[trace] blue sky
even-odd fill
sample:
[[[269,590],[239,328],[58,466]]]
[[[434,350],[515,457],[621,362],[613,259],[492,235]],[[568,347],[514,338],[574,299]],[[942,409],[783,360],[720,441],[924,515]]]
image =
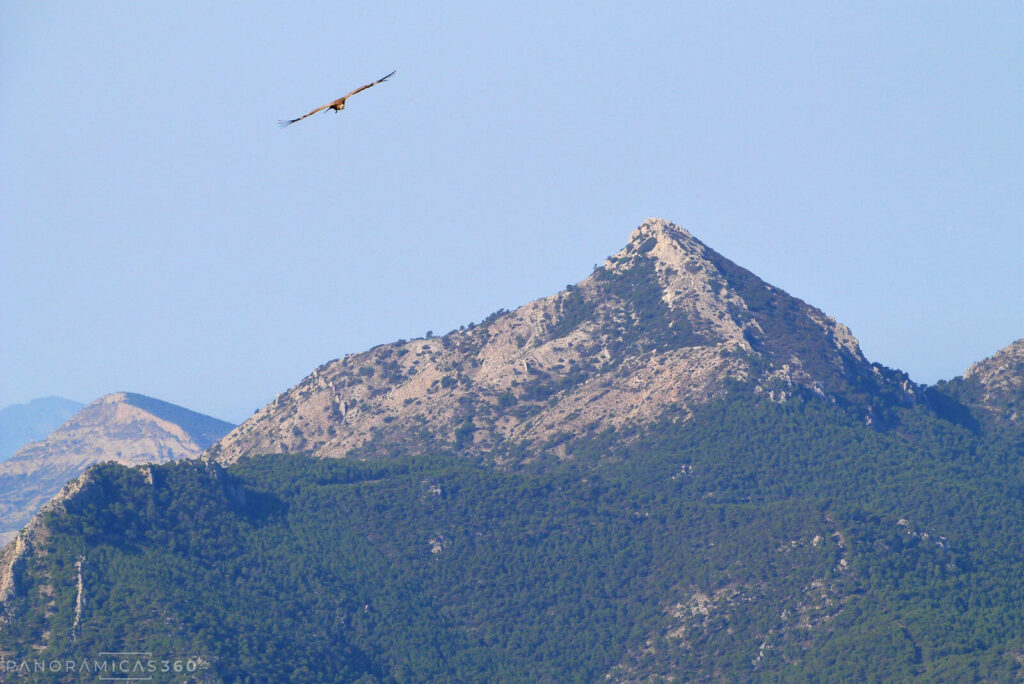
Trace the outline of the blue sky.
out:
[[[670,218],[734,261],[850,325],[869,359],[906,370],[920,383],[951,376],[1024,334],[1024,5],[1018,2],[730,3],[406,3],[133,2],[0,4],[0,406],[56,394],[85,402],[118,389],[143,393],[238,422],[325,361],[390,340],[446,331],[551,293],[583,278],[648,216]],[[325,112],[281,131],[275,121],[298,116],[396,68],[393,79],[352,99],[344,113]]]

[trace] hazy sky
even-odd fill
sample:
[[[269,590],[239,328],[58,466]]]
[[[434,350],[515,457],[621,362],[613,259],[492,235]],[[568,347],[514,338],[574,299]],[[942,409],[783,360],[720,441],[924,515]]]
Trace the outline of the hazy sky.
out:
[[[0,406],[54,394],[86,402],[118,389],[139,392],[238,422],[327,360],[380,343],[448,330],[554,292],[585,277],[649,215],[672,219],[728,258],[850,325],[869,359],[906,370],[919,383],[953,376],[1024,334],[1024,6],[1021,2],[721,3],[521,2],[173,3],[131,2],[5,2],[0,8]],[[353,98],[344,113],[324,112],[282,131],[275,126],[396,69],[393,79]]]

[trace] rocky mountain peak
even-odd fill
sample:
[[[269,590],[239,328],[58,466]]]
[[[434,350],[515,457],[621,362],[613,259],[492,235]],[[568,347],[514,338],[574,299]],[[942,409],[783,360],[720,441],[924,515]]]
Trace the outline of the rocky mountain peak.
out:
[[[388,344],[324,364],[295,387],[282,394],[212,448],[208,455],[228,463],[246,454],[300,452],[339,457],[364,448],[401,448],[418,452],[438,442],[473,452],[493,454],[510,445],[525,444],[564,455],[571,453],[571,439],[596,431],[642,424],[668,416],[684,420],[696,406],[720,396],[735,382],[753,382],[756,390],[781,401],[802,387],[826,396],[871,420],[882,402],[913,402],[915,389],[908,379],[866,362],[851,331],[818,310],[768,284],[718,254],[683,229],[663,219],[649,219],[631,233],[629,243],[580,283],[511,311],[497,311],[480,324],[467,326],[443,336]]]
[[[662,283],[664,289],[670,294],[673,289],[696,292],[710,292],[708,285],[722,275],[713,260],[716,254],[688,231],[664,219],[649,218],[632,232],[629,242],[617,253],[606,261],[605,268],[613,272],[620,272],[635,265],[638,259],[652,262],[659,274],[668,276]]]
[[[687,230],[664,219],[652,217],[633,230],[626,246],[620,251],[619,255],[647,254],[660,260],[671,266],[681,266],[692,260],[705,258],[707,248]]]
[[[607,272],[620,276],[635,269],[649,269],[655,277],[664,304],[670,310],[683,313],[690,321],[709,328],[715,337],[749,351],[750,347],[743,333],[747,329],[758,325],[752,320],[738,321],[729,309],[742,310],[747,308],[741,296],[730,288],[715,260],[718,255],[697,239],[688,231],[664,219],[650,218],[633,231],[626,246],[605,262]]]

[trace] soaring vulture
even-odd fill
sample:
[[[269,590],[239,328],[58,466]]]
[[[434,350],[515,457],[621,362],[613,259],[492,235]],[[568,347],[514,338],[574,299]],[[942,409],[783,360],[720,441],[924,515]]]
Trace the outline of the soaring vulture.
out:
[[[332,109],[337,112],[345,108],[346,100],[353,95],[385,81],[393,75],[397,71],[392,71],[391,73],[373,82],[357,88],[344,96],[330,103],[317,108],[306,114],[297,118],[290,120],[282,120],[278,122],[281,127],[286,127],[321,111],[325,109]]]

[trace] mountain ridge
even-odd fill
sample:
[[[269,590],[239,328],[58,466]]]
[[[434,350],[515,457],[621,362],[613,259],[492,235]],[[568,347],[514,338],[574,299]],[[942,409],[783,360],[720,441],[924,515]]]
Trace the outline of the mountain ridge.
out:
[[[917,386],[905,375],[868,362],[850,330],[821,311],[768,284],[700,242],[687,231],[661,219],[649,219],[632,232],[628,244],[577,285],[509,311],[500,310],[480,323],[437,337],[394,342],[323,364],[213,446],[206,455],[227,464],[252,451],[341,456],[372,443],[414,449],[428,441],[460,443],[481,454],[503,444],[541,445],[602,428],[648,423],[670,413],[683,420],[694,407],[720,396],[732,382],[750,382],[782,399],[799,386],[828,397],[876,421],[885,410],[874,398],[885,394],[890,403],[909,405],[919,400]]]
[[[119,392],[106,395],[85,406],[43,440],[26,445],[0,465],[0,537],[10,536],[29,520],[33,514],[67,483],[82,474],[90,466],[101,461],[113,461],[128,465],[165,462],[198,455],[215,441],[214,433],[224,434],[232,425],[156,399],[133,393]],[[153,411],[174,419],[162,418]]]

